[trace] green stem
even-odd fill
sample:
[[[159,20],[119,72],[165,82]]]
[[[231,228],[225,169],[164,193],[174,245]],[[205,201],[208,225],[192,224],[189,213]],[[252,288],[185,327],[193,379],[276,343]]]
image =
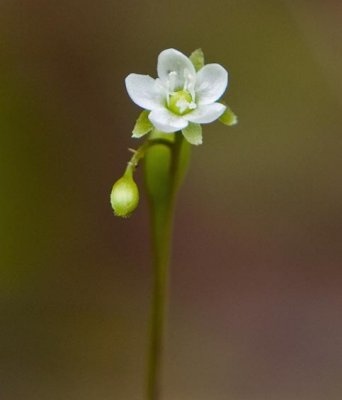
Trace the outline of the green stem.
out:
[[[150,352],[149,356],[148,377],[148,400],[158,400],[160,397],[161,371],[163,343],[166,317],[168,284],[170,249],[172,226],[173,205],[171,203],[165,210],[152,213],[152,239],[154,259],[154,276],[152,300],[151,311]]]
[[[170,145],[170,142],[166,140],[160,139],[150,139],[152,140],[148,140],[136,150],[134,149],[129,149],[133,154],[133,155],[128,163],[126,168],[126,172],[134,172],[135,168],[137,167],[140,160],[144,158],[146,152],[151,146],[161,144],[168,145],[166,146]]]
[[[169,265],[171,249],[172,232],[175,198],[177,190],[179,185],[181,173],[185,168],[185,164],[181,160],[184,153],[183,149],[188,145],[184,143],[183,135],[176,132],[174,143],[170,146],[168,150],[170,154],[159,154],[160,160],[165,160],[169,156],[169,161],[164,173],[158,174],[148,182],[148,176],[146,177],[150,200],[152,233],[152,246],[154,258],[154,276],[151,313],[150,338],[148,373],[147,400],[160,400],[161,373],[163,346],[168,294]],[[154,161],[147,169],[146,174],[153,173]],[[165,146],[162,146],[161,152],[166,150]],[[153,147],[152,151],[159,151]],[[146,162],[148,162],[148,153]]]

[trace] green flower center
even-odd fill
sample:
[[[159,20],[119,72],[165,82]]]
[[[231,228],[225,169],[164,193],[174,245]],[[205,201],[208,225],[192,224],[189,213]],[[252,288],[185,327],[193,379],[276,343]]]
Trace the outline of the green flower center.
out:
[[[181,90],[170,94],[168,106],[169,110],[178,115],[183,115],[188,113],[194,109],[196,108],[196,104],[194,103],[191,95],[188,91],[184,90]]]

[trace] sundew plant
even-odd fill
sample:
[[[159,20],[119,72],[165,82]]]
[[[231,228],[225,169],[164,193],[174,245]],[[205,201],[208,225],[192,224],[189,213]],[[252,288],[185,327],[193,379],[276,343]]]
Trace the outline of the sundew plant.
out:
[[[169,267],[175,199],[186,172],[189,162],[191,146],[202,144],[202,124],[207,124],[218,120],[229,127],[237,123],[237,117],[221,99],[228,87],[228,72],[222,65],[214,63],[205,64],[202,49],[197,49],[188,57],[176,49],[166,49],[159,54],[157,65],[157,79],[150,76],[132,73],[128,75],[125,81],[127,92],[133,102],[143,109],[137,120],[131,136],[137,139],[144,137],[146,141],[136,150],[131,150],[134,154],[129,161],[122,177],[114,184],[111,194],[111,205],[117,217],[129,217],[139,204],[139,189],[133,178],[134,172],[139,162],[143,160],[145,187],[150,206],[151,234],[153,250],[153,271],[154,279],[151,309],[150,338],[148,356],[148,372],[146,400],[161,400],[161,375],[164,329],[166,311]]]

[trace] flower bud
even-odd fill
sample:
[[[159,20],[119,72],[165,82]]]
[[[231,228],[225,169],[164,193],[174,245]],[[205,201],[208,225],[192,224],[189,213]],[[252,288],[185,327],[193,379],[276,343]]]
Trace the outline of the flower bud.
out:
[[[112,207],[115,215],[121,217],[128,217],[135,210],[138,205],[139,201],[139,193],[138,188],[132,176],[132,172],[127,171],[114,185],[111,192],[110,198]]]

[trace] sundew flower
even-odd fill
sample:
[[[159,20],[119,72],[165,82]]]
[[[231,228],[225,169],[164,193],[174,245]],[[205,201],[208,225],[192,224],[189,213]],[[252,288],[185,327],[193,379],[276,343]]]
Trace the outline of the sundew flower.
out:
[[[134,103],[146,110],[141,114],[133,131],[133,137],[140,137],[149,132],[153,127],[162,132],[169,133],[181,131],[186,139],[193,144],[202,144],[201,124],[211,123],[221,117],[226,110],[227,106],[217,102],[225,92],[228,82],[228,73],[220,64],[208,64],[203,66],[203,53],[199,50],[188,57],[176,49],[166,49],[159,54],[157,67],[158,77],[154,80],[151,76],[131,73],[125,80],[127,91]]]

